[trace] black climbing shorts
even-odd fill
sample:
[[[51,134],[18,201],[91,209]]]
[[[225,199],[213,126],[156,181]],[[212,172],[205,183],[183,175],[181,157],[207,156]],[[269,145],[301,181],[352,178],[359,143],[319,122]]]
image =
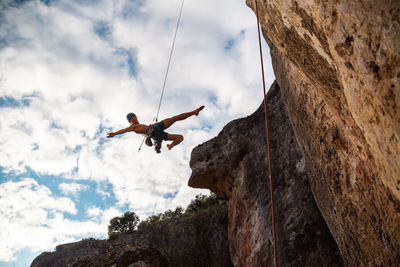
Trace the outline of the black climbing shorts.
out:
[[[168,133],[165,132],[165,126],[163,121],[154,124],[154,128],[153,132],[151,136],[151,138],[155,139],[157,142],[161,142],[162,140],[167,141],[168,139]]]

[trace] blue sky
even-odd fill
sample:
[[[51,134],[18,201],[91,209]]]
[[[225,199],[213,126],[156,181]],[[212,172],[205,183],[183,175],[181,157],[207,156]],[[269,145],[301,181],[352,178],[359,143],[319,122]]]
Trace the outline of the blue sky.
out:
[[[141,137],[132,133],[110,139],[105,138],[107,132],[128,127],[125,116],[129,112],[135,112],[143,123],[150,123],[156,114],[164,76],[181,1],[161,0],[104,0],[94,1],[46,0],[16,1],[6,0],[0,4],[0,215],[0,266],[26,266],[42,251],[51,251],[59,244],[76,241],[86,237],[105,238],[109,219],[132,209],[143,219],[149,215],[181,206],[185,207],[194,196],[208,191],[189,188],[187,182],[191,172],[189,167],[190,153],[195,146],[217,135],[225,124],[236,118],[246,116],[255,111],[262,101],[262,88],[258,49],[256,18],[243,0],[186,0],[160,113],[160,119],[192,110],[201,105],[207,106],[198,117],[192,117],[171,127],[167,132],[184,134],[184,142],[169,152],[163,145],[162,154],[156,154],[152,149],[145,147],[138,153]],[[274,78],[271,68],[268,48],[263,41],[267,83],[271,84]]]

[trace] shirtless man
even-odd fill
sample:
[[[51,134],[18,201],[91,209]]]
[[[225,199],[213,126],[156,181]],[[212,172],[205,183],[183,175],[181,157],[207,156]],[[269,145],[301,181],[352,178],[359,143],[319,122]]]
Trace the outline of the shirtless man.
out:
[[[195,110],[165,119],[164,120],[154,124],[151,135],[149,134],[150,129],[149,125],[140,124],[136,115],[132,113],[127,114],[128,123],[132,124],[128,127],[115,132],[108,133],[107,137],[109,138],[132,131],[138,134],[150,135],[150,137],[156,141],[156,144],[161,144],[162,140],[168,141],[168,140],[173,142],[167,145],[167,147],[170,150],[177,145],[183,141],[183,136],[179,134],[169,134],[163,131],[168,128],[177,121],[184,120],[189,117],[195,115],[197,116],[204,107],[203,105]],[[159,147],[156,146],[156,150],[159,154]]]

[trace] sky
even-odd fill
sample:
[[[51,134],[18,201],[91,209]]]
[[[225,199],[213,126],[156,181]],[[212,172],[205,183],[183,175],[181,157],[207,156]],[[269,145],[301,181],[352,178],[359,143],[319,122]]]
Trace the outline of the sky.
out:
[[[154,149],[145,146],[138,152],[142,137],[131,132],[111,139],[106,138],[107,133],[128,127],[126,113],[134,112],[141,123],[150,124],[156,115],[170,51],[182,0],[2,0],[0,4],[0,230],[0,266],[29,266],[33,259],[43,251],[53,251],[57,245],[87,238],[107,238],[107,226],[110,219],[131,210],[144,219],[148,216],[181,206],[185,207],[198,193],[209,194],[208,190],[193,189],[187,186],[191,171],[189,165],[191,151],[196,146],[216,136],[229,121],[249,115],[255,111],[262,102],[262,86],[256,17],[244,0],[186,0],[184,6],[159,117],[161,119],[192,110],[202,105],[207,106],[200,114],[173,125],[166,132],[184,134],[185,140],[169,152],[164,141],[161,154],[156,154]],[[267,45],[263,40],[263,50],[267,88],[271,85],[274,78]]]

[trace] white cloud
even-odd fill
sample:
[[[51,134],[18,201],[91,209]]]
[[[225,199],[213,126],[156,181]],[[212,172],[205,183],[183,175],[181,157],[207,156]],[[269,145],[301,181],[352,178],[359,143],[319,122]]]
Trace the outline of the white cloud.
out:
[[[88,185],[73,183],[61,183],[60,185],[59,183],[59,188],[65,196],[66,195],[71,195],[75,197],[77,197],[80,192],[82,191],[86,191],[89,187]]]
[[[89,207],[86,211],[87,216],[90,217],[94,217],[98,216],[102,214],[102,210],[98,207]]]
[[[0,216],[2,219],[0,222],[0,241],[0,261],[8,261],[13,259],[13,253],[18,250],[29,246],[33,251],[37,251],[53,249],[57,245],[66,242],[74,241],[81,237],[89,235],[100,236],[105,236],[108,223],[111,218],[121,214],[121,212],[113,208],[107,210],[94,212],[93,210],[87,212],[91,218],[85,221],[76,221],[64,218],[64,213],[76,214],[77,210],[74,204],[69,198],[55,197],[46,186],[40,185],[34,180],[30,178],[25,178],[18,182],[8,182],[0,184]]]
[[[56,205],[37,209],[35,214],[22,212],[11,207],[7,211],[25,218],[17,223],[23,230],[18,234],[10,220],[4,222],[11,236],[17,240],[3,250],[2,259],[8,258],[24,244],[23,234],[31,230],[38,236],[45,236],[40,244],[33,243],[26,245],[37,249],[46,248],[80,234],[89,233],[92,226],[99,234],[103,219],[126,205],[141,217],[188,204],[191,198],[202,191],[187,187],[190,153],[195,146],[217,135],[224,125],[233,119],[253,113],[262,101],[262,87],[259,61],[256,19],[243,0],[218,0],[186,1],[160,113],[160,119],[191,110],[203,104],[207,106],[199,115],[173,125],[167,132],[185,134],[184,142],[170,151],[163,147],[161,154],[156,154],[153,149],[145,146],[137,153],[142,137],[130,133],[120,138],[105,140],[107,131],[128,127],[124,114],[134,111],[142,123],[150,123],[155,116],[181,1],[159,0],[138,1],[108,0],[83,2],[66,0],[54,1],[48,6],[37,0],[29,1],[3,12],[0,40],[6,40],[0,47],[0,98],[10,97],[18,101],[29,98],[31,104],[14,107],[0,107],[0,165],[4,173],[23,173],[28,169],[36,173],[64,177],[77,182],[58,186],[66,195],[78,195],[78,190],[86,190],[77,180],[89,180],[98,182],[97,192],[105,199],[116,197],[116,208],[102,211],[92,207],[86,213],[94,218],[79,225],[82,233],[73,232],[78,222],[65,220],[63,212],[77,212],[72,202],[68,202],[71,209],[67,211]],[[54,196],[44,187],[29,179],[29,193],[38,191],[54,203],[67,199]],[[27,222],[31,215],[48,222],[46,227],[38,226],[33,229]],[[267,85],[274,80],[270,62],[266,59]],[[135,76],[130,75],[129,59],[135,62]],[[108,34],[101,36],[95,33],[100,26]],[[110,188],[103,188],[100,184],[111,184]],[[264,57],[268,58],[268,50],[264,48]],[[176,194],[174,198],[167,198],[168,194]],[[1,188],[12,185],[4,182]],[[233,46],[228,50],[224,48],[229,44]],[[23,203],[31,203],[28,197]]]
[[[78,146],[93,146],[87,143],[99,133],[99,126],[117,128],[125,126],[124,114],[133,109],[145,123],[151,121],[155,114],[180,2],[172,4],[168,1],[147,1],[134,16],[123,16],[124,12],[138,8],[136,2],[124,1],[102,1],[93,6],[74,4],[68,1],[55,2],[49,7],[38,1],[29,1],[19,8],[6,12],[7,28],[25,39],[0,51],[3,79],[0,83],[2,94],[18,99],[25,95],[37,94],[30,106],[15,110],[1,109],[0,114],[6,134],[1,141],[2,147],[14,147],[1,158],[4,167],[16,170],[28,166],[41,173],[58,174],[66,173],[76,167],[77,153],[68,153]],[[252,112],[260,103],[261,87],[254,91],[255,85],[260,85],[260,79],[254,17],[242,1],[218,1],[188,2],[185,7],[160,116],[165,117],[192,109],[204,103],[208,107],[200,117],[184,122],[180,127],[199,127],[199,124],[222,125],[234,117]],[[117,53],[118,48],[137,52],[138,79],[130,78],[126,63],[126,55]],[[104,40],[94,33],[95,23],[100,20],[107,22],[111,30],[110,39]],[[231,51],[224,51],[225,42],[236,37]],[[16,123],[32,131],[27,133],[12,127]],[[34,152],[28,151],[34,145],[40,146]],[[25,144],[17,147],[13,142]]]

